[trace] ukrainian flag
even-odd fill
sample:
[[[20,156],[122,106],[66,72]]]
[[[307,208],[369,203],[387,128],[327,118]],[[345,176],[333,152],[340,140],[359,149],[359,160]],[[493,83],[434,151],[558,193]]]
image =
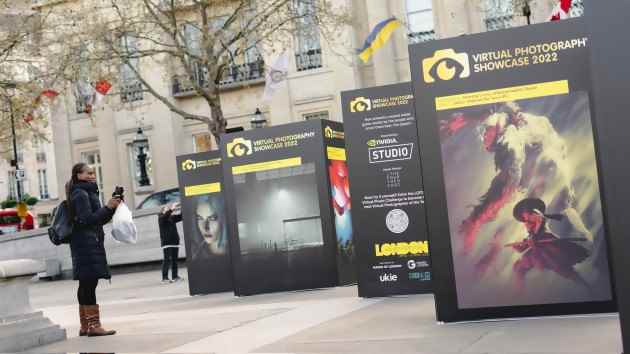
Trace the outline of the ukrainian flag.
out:
[[[378,23],[367,38],[362,48],[358,50],[359,56],[364,63],[367,63],[369,59],[375,51],[382,47],[389,39],[393,31],[400,27],[401,25],[400,21],[394,17]]]

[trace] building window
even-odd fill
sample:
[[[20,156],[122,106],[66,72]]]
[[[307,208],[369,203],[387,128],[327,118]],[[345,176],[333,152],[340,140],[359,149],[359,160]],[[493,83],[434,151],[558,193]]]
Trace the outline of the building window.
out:
[[[197,153],[198,152],[202,152],[211,151],[212,149],[212,141],[213,139],[211,134],[209,133],[203,133],[199,134],[193,135],[193,152]]]
[[[514,11],[514,5],[512,0],[486,0],[486,13],[485,22],[487,31],[499,30],[513,27]]]
[[[40,137],[35,136],[32,141],[32,147],[36,154],[36,159],[38,163],[44,163],[47,161],[45,149],[46,145],[46,143],[41,141]]]
[[[572,17],[581,17],[584,13],[584,7],[583,0],[573,0],[571,7],[569,11],[569,16]]]
[[[48,186],[47,173],[46,169],[39,169],[38,171],[38,175],[39,189],[40,199],[45,200],[50,198],[49,193]]]
[[[185,44],[189,53],[193,55],[197,55],[197,56],[201,55],[201,38],[202,34],[200,28],[196,25],[192,23],[187,23],[183,25],[184,39]]]
[[[9,192],[8,190],[9,198],[7,199],[11,199],[16,200],[17,198],[16,182],[16,178],[15,171],[11,170],[9,171],[8,172],[8,178]]]
[[[304,121],[305,120],[309,120],[322,119],[326,120],[329,119],[329,112],[327,111],[320,111],[316,112],[303,114]]]
[[[9,170],[8,173],[9,195],[9,199],[17,200],[18,196],[17,195],[17,184],[19,183],[22,196],[25,193],[23,180],[18,182],[16,178],[16,174],[15,170]]]
[[[120,37],[120,44],[123,51],[127,57],[128,63],[122,63],[120,70],[120,87],[121,102],[126,103],[143,100],[143,86],[136,74],[139,70],[139,63],[137,38],[131,35],[127,34]]]
[[[147,173],[149,183],[145,185],[141,185],[140,181],[142,179],[140,163],[138,156],[139,149],[131,143],[128,146],[129,166],[130,170],[130,174],[134,183],[135,188],[145,187],[153,185],[152,174],[152,160],[150,148],[149,144],[147,143],[143,145],[143,151],[147,156],[145,162],[146,173]]]
[[[90,152],[85,152],[81,154],[81,160],[89,166],[94,169],[96,175],[96,179],[99,189],[101,202],[104,203],[103,180],[102,166],[101,162],[100,153],[96,151]]]
[[[255,44],[257,42],[249,35],[246,45],[245,51],[242,57],[236,59],[224,68],[216,82],[221,88],[240,85],[247,82],[264,80],[264,62]],[[175,75],[173,78],[172,92],[175,97],[182,97],[196,94],[196,87],[207,89],[209,86],[209,75],[206,67],[200,64],[198,59],[188,58],[191,70],[191,75]],[[184,41],[190,54],[200,56],[201,31],[195,24],[189,23],[183,26]],[[212,18],[209,24],[210,32],[215,33],[221,30],[228,18],[227,16]],[[234,43],[228,50],[233,53],[238,49],[242,49],[238,43]],[[242,23],[243,27],[247,23],[246,19],[252,16],[248,11],[244,16],[245,18]],[[219,42],[214,50],[217,52],[223,49]]]
[[[432,8],[432,0],[406,0],[407,10],[408,27],[409,32],[408,36],[411,43],[417,43],[435,39],[434,22]]]
[[[313,0],[294,0],[297,20],[296,47],[296,61],[297,71],[306,71],[323,67],[322,59],[322,55],[319,31],[316,22],[316,9]]]
[[[261,60],[261,56],[256,44],[258,40],[256,33],[252,32],[252,28],[247,28],[256,16],[255,9],[252,8],[245,11],[242,18],[241,27],[243,32],[249,34],[245,36],[245,51],[244,55],[245,63],[255,63]]]

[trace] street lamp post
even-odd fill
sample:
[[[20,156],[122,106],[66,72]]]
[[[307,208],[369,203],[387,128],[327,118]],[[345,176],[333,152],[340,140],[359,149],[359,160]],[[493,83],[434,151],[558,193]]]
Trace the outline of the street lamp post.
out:
[[[11,120],[12,138],[14,157],[14,162],[16,174],[15,173],[16,181],[16,185],[17,201],[21,201],[22,198],[21,183],[19,175],[18,177],[19,165],[17,147],[17,141],[15,127],[15,122],[12,102],[9,98],[10,118]]]
[[[17,145],[17,139],[15,127],[15,121],[13,107],[12,99],[16,85],[15,83],[11,82],[6,82],[1,84],[5,89],[7,93],[7,99],[9,107],[10,115],[12,136],[13,152],[13,156],[14,158],[11,164],[15,169],[17,201],[21,201],[22,197],[21,185],[18,176],[19,167]]]
[[[267,121],[263,114],[260,110],[259,108],[256,108],[254,115],[251,120],[250,123],[253,129],[262,128],[266,125]]]
[[[137,148],[138,152],[137,156],[140,170],[140,178],[139,182],[138,182],[140,186],[146,186],[150,185],[150,181],[148,176],[146,163],[148,155],[146,154],[145,149],[148,143],[148,139],[143,132],[142,127],[139,127],[133,142],[133,146]]]

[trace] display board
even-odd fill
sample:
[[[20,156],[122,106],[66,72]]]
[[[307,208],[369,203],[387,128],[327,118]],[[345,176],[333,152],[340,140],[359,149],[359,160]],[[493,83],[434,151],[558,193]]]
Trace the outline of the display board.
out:
[[[249,295],[270,292],[329,287],[354,281],[351,220],[343,143],[343,132],[335,122],[316,120],[225,135],[222,140],[222,146],[225,189],[227,199],[230,241],[236,295]]]
[[[426,221],[415,114],[411,84],[407,83],[342,92],[342,105],[346,138],[353,210],[353,228],[359,236],[355,241],[357,260],[359,297],[376,297],[394,295],[431,292],[431,277],[426,226]]]
[[[218,151],[177,156],[177,162],[183,221],[184,236],[187,258],[187,265],[189,289],[191,295],[205,294],[228,291],[232,291],[232,276],[229,255],[227,219],[221,181],[222,177],[221,159]]]
[[[584,16],[588,26],[591,44],[591,73],[593,80],[592,96],[594,105],[596,138],[599,142],[600,170],[604,186],[603,191],[611,254],[620,321],[623,346],[623,352],[630,353],[630,285],[624,271],[630,268],[630,258],[627,253],[630,248],[630,240],[627,236],[627,232],[630,228],[630,219],[627,213],[627,204],[630,199],[630,186],[627,181],[630,173],[626,152],[630,151],[630,140],[627,135],[630,130],[630,122],[624,112],[630,111],[630,101],[627,94],[627,84],[630,80],[630,47],[619,44],[627,42],[628,14],[630,10],[630,2],[626,0],[609,0],[603,5],[601,1],[584,0],[585,9]]]
[[[357,282],[356,257],[353,221],[353,213],[350,192],[350,182],[346,157],[344,125],[338,122],[323,120],[323,130],[324,144],[326,151],[326,158],[328,166],[329,199],[332,206],[331,211],[337,246],[337,268],[339,285],[348,285]]]
[[[424,174],[430,243],[438,321],[455,321],[491,318],[601,312],[615,310],[610,276],[606,239],[590,101],[589,42],[582,19],[572,19],[555,23],[549,23],[424,43],[410,46],[410,61],[416,102],[421,158]]]

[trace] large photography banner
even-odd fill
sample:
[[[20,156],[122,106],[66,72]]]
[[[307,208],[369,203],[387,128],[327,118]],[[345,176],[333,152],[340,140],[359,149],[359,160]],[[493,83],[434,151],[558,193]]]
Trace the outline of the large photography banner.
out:
[[[200,153],[178,156],[177,161],[181,200],[185,244],[186,248],[190,295],[215,293],[233,290],[228,244],[228,231],[225,205],[222,190],[222,171],[220,154],[216,152],[204,152]]]
[[[604,220],[590,102],[589,41],[581,18],[493,32],[410,46],[410,59],[416,103],[421,159],[424,170],[427,209],[438,320],[453,321],[508,317],[586,313],[614,311]]]
[[[352,232],[350,226],[350,205],[347,199],[343,156],[338,157],[331,161],[326,159],[324,142],[323,121],[317,120],[247,131],[225,135],[222,140],[224,179],[228,214],[235,295],[242,296],[273,292],[330,287],[339,284],[341,268],[346,269],[351,266]],[[349,247],[345,263],[339,268],[337,261],[343,255],[338,252],[338,244]],[[343,134],[330,126],[327,130],[329,135],[338,136]],[[328,174],[329,169],[338,175],[331,181]],[[345,155],[343,148],[330,146],[339,150],[339,155]],[[331,187],[335,187],[335,198],[331,199]]]
[[[431,277],[426,226],[426,221],[415,114],[411,84],[407,83],[342,92],[342,103],[350,174],[351,200],[354,207],[353,226],[356,235],[355,246],[357,257],[359,297],[374,297],[431,292]]]

